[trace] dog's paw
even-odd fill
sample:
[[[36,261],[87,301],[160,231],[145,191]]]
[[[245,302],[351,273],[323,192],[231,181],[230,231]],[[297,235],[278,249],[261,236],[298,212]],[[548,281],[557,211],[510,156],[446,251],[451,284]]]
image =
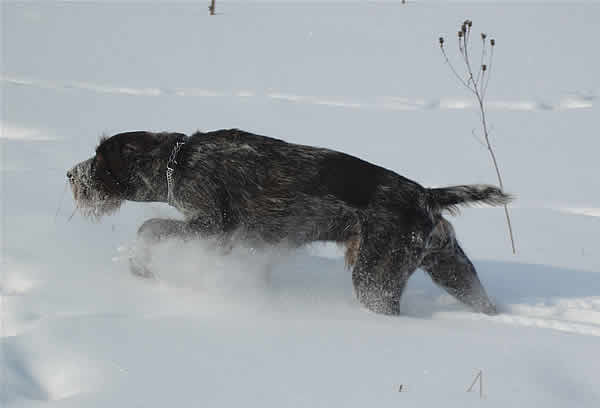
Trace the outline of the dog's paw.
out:
[[[150,270],[148,265],[138,259],[139,258],[132,257],[129,260],[129,269],[131,273],[135,276],[147,279],[157,279],[156,275]]]
[[[499,314],[496,305],[486,298],[487,299],[479,299],[471,304],[474,311],[482,313],[487,315],[492,316]]]
[[[490,304],[481,310],[482,314],[483,313],[490,316],[498,315],[499,313],[497,308],[496,305],[492,304]]]
[[[148,249],[140,246],[136,241],[132,244],[125,244],[118,247],[116,256],[112,258],[112,261],[116,263],[127,262],[131,273],[137,277],[148,279],[157,279],[157,276],[151,270],[151,263]]]

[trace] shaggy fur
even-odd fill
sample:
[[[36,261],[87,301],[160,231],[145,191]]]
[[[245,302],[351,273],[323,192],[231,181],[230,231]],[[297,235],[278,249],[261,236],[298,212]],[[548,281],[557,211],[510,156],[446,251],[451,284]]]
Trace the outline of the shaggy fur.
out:
[[[96,218],[115,211],[123,201],[168,202],[183,214],[184,220],[150,219],[139,228],[138,239],[146,250],[132,261],[132,272],[151,276],[148,266],[151,244],[166,238],[217,238],[225,247],[238,239],[256,245],[285,245],[296,247],[315,241],[333,241],[346,246],[346,263],[352,269],[352,280],[357,298],[365,306],[375,312],[394,315],[400,313],[400,299],[407,280],[417,268],[422,267],[435,282],[460,301],[481,312],[493,314],[496,310],[479,281],[476,271],[456,240],[452,226],[442,215],[444,209],[454,213],[459,206],[481,203],[496,205],[507,203],[511,198],[495,186],[475,185],[428,189],[391,171],[338,151],[287,143],[280,140],[233,129],[204,133],[198,132],[189,137],[176,133],[128,132],[103,139],[97,148],[95,156],[77,165],[67,172],[77,204],[84,214]],[[168,163],[174,169],[169,184],[166,176]],[[180,149],[175,147],[178,142],[185,142]]]

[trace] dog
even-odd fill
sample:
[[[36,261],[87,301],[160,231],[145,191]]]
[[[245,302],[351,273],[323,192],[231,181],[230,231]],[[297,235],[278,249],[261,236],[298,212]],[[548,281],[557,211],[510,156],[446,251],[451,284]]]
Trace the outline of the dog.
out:
[[[67,174],[78,209],[84,215],[96,219],[116,211],[124,201],[151,202],[166,202],[182,212],[183,220],[155,218],[145,221],[138,230],[138,240],[146,250],[131,259],[131,271],[139,275],[152,276],[149,266],[152,245],[167,238],[191,239],[214,238],[224,246],[238,240],[257,245],[284,245],[295,248],[316,241],[332,241],[346,246],[345,263],[351,268],[354,291],[359,302],[373,312],[398,316],[402,293],[409,278],[417,268],[423,269],[436,283],[461,302],[482,313],[493,314],[498,312],[484,289],[473,265],[457,241],[453,227],[443,214],[455,214],[460,206],[478,204],[503,205],[511,201],[511,196],[492,185],[465,185],[440,188],[427,188],[392,171],[338,151],[296,144],[235,129],[187,135],[179,133],[126,132],[102,139],[93,156],[70,169]]]

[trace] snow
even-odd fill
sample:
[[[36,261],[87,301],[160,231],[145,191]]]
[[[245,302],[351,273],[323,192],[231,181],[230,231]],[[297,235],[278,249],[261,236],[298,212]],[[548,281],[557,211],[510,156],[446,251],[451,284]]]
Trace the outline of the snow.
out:
[[[216,17],[207,16],[207,2],[156,2],[2,3],[1,148],[0,402],[6,407],[321,406],[490,406],[597,407],[600,403],[600,257],[598,250],[600,195],[597,130],[600,60],[596,51],[600,17],[599,2],[408,2],[218,2]],[[129,274],[125,259],[139,225],[149,217],[179,215],[165,204],[128,203],[116,214],[94,224],[75,213],[64,175],[67,168],[91,155],[100,136],[128,130],[190,131],[235,127],[296,142],[342,150],[391,169],[428,186],[496,181],[481,139],[476,106],[445,66],[436,41],[441,34],[449,39],[466,17],[498,40],[488,96],[489,121],[506,188],[518,197],[511,210],[519,254],[511,255],[502,209],[468,208],[452,220],[461,241],[502,314],[492,317],[473,313],[440,290],[420,271],[415,273],[404,296],[401,317],[378,316],[362,309],[353,297],[350,276],[335,245],[316,245],[290,253],[276,249],[260,254],[241,247],[225,258],[214,255],[209,243],[166,243],[157,248],[159,282],[140,280]],[[466,390],[482,369],[484,399]]]

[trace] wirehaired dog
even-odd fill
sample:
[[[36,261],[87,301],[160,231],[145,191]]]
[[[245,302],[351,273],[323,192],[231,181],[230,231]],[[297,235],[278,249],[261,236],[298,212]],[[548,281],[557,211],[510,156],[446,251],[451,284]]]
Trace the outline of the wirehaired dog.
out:
[[[131,260],[132,272],[149,276],[148,261],[151,244],[167,238],[216,238],[225,245],[234,240],[270,245],[281,244],[296,247],[315,241],[332,241],[346,245],[346,264],[352,268],[352,280],[356,296],[363,305],[374,312],[393,315],[399,314],[401,295],[410,276],[419,267],[425,270],[435,282],[458,300],[479,312],[494,314],[496,310],[481,284],[474,267],[456,240],[452,226],[442,215],[443,211],[456,212],[458,206],[480,203],[499,205],[509,202],[511,197],[492,185],[467,185],[442,188],[426,188],[394,172],[343,153],[327,149],[287,143],[280,140],[233,129],[194,134],[137,132],[121,133],[101,141],[93,157],[78,164],[67,172],[77,206],[83,214],[97,218],[117,210],[124,201],[167,202],[183,213],[183,220],[154,218],[144,222],[138,230],[138,240],[147,251]]]

